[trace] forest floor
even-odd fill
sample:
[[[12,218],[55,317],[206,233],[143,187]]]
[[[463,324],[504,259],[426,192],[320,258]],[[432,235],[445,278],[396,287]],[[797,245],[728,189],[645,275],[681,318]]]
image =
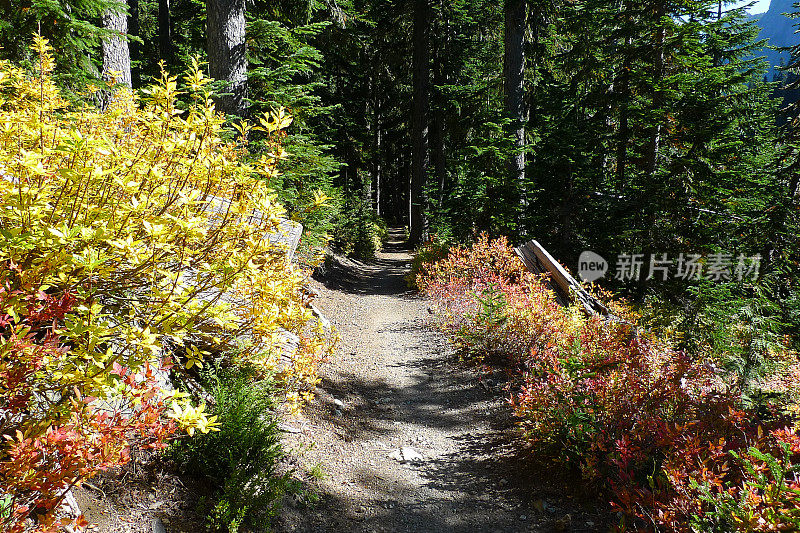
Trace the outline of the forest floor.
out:
[[[575,480],[555,466],[537,464],[519,433],[506,400],[506,372],[480,373],[460,362],[442,335],[431,329],[427,301],[407,289],[404,279],[412,257],[396,237],[374,261],[365,263],[334,257],[316,287],[321,296],[315,302],[340,333],[342,342],[336,355],[323,367],[316,398],[285,442],[291,448],[307,448],[300,456],[303,469],[322,473],[310,488],[320,497],[316,503],[288,502],[275,525],[275,531],[328,532],[462,532],[599,531],[603,520],[592,501],[575,493]]]
[[[287,497],[271,528],[276,532],[353,532],[476,533],[544,531],[590,532],[607,530],[605,506],[580,493],[578,477],[535,455],[520,435],[507,400],[507,373],[500,368],[488,373],[461,363],[445,338],[431,327],[427,301],[408,289],[404,280],[412,257],[394,232],[395,239],[368,264],[333,256],[323,275],[311,283],[320,294],[315,303],[343,337],[337,353],[323,365],[316,395],[301,417],[283,422],[284,444],[289,451],[288,461],[308,490],[306,495]],[[94,532],[147,533],[193,533],[206,530],[197,510],[212,495],[208,481],[173,474],[159,462],[142,457],[125,467],[97,477],[74,492]]]

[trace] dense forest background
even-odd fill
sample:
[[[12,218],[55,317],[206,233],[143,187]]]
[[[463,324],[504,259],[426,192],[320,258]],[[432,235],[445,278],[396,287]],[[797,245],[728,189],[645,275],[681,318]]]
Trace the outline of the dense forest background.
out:
[[[709,257],[725,258],[727,270],[713,279],[698,275],[647,280],[647,275],[607,280],[605,285],[650,307],[658,321],[673,321],[687,346],[698,341],[726,344],[734,341],[721,326],[733,318],[744,322],[749,340],[737,363],[746,375],[772,343],[781,343],[800,326],[797,225],[799,184],[796,96],[798,49],[788,50],[783,70],[770,71],[757,23],[766,24],[778,9],[794,10],[788,1],[777,2],[766,16],[750,17],[745,8],[723,0],[658,1],[600,0],[559,1],[415,0],[314,0],[265,2],[261,0],[72,0],[61,2],[8,0],[0,6],[0,55],[24,63],[33,57],[23,36],[40,31],[57,49],[57,80],[73,99],[85,99],[87,86],[114,77],[140,91],[165,70],[178,75],[198,56],[219,81],[217,105],[235,122],[284,105],[295,118],[284,147],[290,155],[272,184],[293,216],[302,218],[301,208],[320,189],[335,199],[331,208],[304,218],[315,245],[329,232],[340,249],[368,257],[384,223],[409,226],[411,243],[471,241],[481,232],[508,236],[516,243],[535,237],[571,268],[585,249],[612,260],[622,254],[642,254],[645,274],[654,258],[696,256],[706,269]],[[742,257],[761,259],[754,276],[735,276]],[[268,147],[256,131],[249,131],[247,149],[254,158]],[[102,91],[91,96],[102,106]]]

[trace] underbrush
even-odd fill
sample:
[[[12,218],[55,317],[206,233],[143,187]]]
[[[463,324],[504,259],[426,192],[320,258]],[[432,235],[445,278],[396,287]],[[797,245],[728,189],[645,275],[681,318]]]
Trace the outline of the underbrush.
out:
[[[409,273],[404,278],[409,289],[418,289],[417,283],[417,279],[426,265],[431,265],[444,258],[448,255],[450,248],[448,242],[434,238],[415,249]]]
[[[504,364],[518,373],[520,385],[510,399],[525,435],[539,452],[555,453],[566,464],[578,468],[585,482],[607,497],[620,518],[619,529],[686,531],[761,531],[796,530],[800,525],[800,443],[792,403],[799,367],[796,354],[783,352],[784,370],[770,376],[782,392],[753,409],[744,400],[738,374],[722,370],[712,359],[677,348],[660,336],[637,327],[639,316],[623,301],[608,302],[619,322],[587,316],[577,307],[560,308],[542,278],[526,272],[506,240],[482,237],[471,249],[457,248],[445,259],[424,267],[418,282],[421,289],[435,301],[439,323],[466,359]]]
[[[241,369],[219,369],[205,374],[205,385],[213,397],[213,414],[217,420],[219,430],[176,442],[168,452],[183,473],[199,474],[208,478],[215,488],[214,498],[201,512],[207,515],[207,527],[214,531],[237,532],[241,526],[257,526],[262,529],[276,513],[283,494],[297,490],[287,471],[281,472],[280,467],[284,454],[280,441],[280,433],[277,426],[275,386],[271,380],[254,381],[254,374]]]
[[[388,229],[385,221],[376,214],[367,201],[359,200],[353,200],[342,208],[334,221],[334,228],[332,244],[335,249],[347,256],[362,260],[369,260],[374,258],[388,238]]]
[[[219,355],[235,354],[228,366],[256,367],[260,376],[275,375],[283,404],[296,408],[317,382],[316,365],[336,340],[312,315],[304,289],[307,273],[286,262],[285,250],[264,235],[277,233],[286,212],[267,183],[277,175],[285,154],[280,145],[292,120],[282,109],[261,117],[254,131],[272,151],[251,155],[241,137],[236,140],[215,108],[209,80],[196,61],[180,81],[164,72],[141,101],[126,88],[108,87],[114,96],[104,111],[89,107],[77,108],[65,100],[53,81],[54,59],[46,38],[34,37],[32,71],[0,60],[0,267],[0,473],[0,530],[11,533],[56,531],[87,526],[84,517],[64,518],[58,507],[71,488],[105,470],[128,463],[132,447],[163,449],[178,430],[199,436],[218,431],[220,422],[204,410],[202,389],[189,394],[167,387],[168,375],[175,382],[189,381]],[[318,192],[305,212],[323,207],[326,196]],[[281,364],[281,345],[291,346],[290,364]],[[237,519],[220,511],[223,521]],[[262,438],[267,428],[252,436]],[[229,512],[241,512],[238,503]]]

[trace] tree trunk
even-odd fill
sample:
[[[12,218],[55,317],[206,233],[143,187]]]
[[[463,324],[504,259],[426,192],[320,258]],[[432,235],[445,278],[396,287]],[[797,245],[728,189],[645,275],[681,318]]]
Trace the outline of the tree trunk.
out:
[[[372,167],[375,199],[375,210],[378,216],[382,215],[381,202],[381,183],[383,167],[383,149],[382,101],[380,93],[379,77],[378,73],[379,55],[373,56],[372,81],[373,133]]]
[[[628,149],[630,137],[629,118],[629,107],[631,98],[630,91],[630,75],[632,67],[632,40],[629,35],[625,41],[624,59],[622,65],[622,71],[620,77],[619,90],[616,96],[617,102],[620,107],[618,139],[617,145],[616,178],[618,188],[624,189],[626,185],[625,183],[628,155]]]
[[[656,123],[652,127],[647,149],[645,163],[645,173],[652,184],[656,171],[662,131],[661,107],[664,103],[664,96],[662,90],[659,86],[662,82],[664,75],[665,49],[666,28],[663,20],[666,12],[665,2],[661,0],[656,9],[656,22],[657,26],[654,50],[653,79],[655,84],[653,96],[653,109],[656,114]]]
[[[104,39],[102,44],[103,62],[103,79],[115,78],[117,82],[131,87],[131,69],[130,54],[127,40],[123,37],[127,34],[128,29],[127,22],[127,14],[123,11],[107,11],[102,18],[104,28],[113,32],[115,34]]]
[[[375,144],[376,150],[375,173],[375,202],[376,212],[378,216],[383,216],[383,212],[381,204],[382,182],[382,159],[383,155],[382,144],[382,131],[380,122],[378,122],[376,126],[376,140]],[[380,114],[376,119],[380,120]]]
[[[523,89],[525,68],[525,45],[524,40],[526,25],[527,4],[525,0],[506,0],[504,8],[505,16],[504,43],[504,101],[506,116],[511,119],[511,132],[514,138],[515,146],[515,153],[508,159],[508,169],[510,181],[509,188],[512,197],[508,199],[513,204],[520,205],[522,200],[525,175],[525,126],[524,93]]]
[[[429,42],[430,38],[430,9],[429,0],[414,0],[413,59],[412,148],[413,155],[410,189],[410,244],[415,245],[421,243],[427,231],[426,208],[426,200],[424,196],[424,190],[429,164],[429,154],[428,141],[430,66]]]
[[[229,114],[243,115],[245,111],[245,101],[247,90],[247,65],[245,33],[245,0],[206,0],[207,12],[207,46],[210,77],[227,82],[223,95],[217,98],[218,109]]]
[[[127,21],[128,25],[128,33],[132,36],[139,37],[140,33],[139,12],[139,0],[128,0],[129,10]],[[131,70],[132,80],[132,86],[137,88],[140,84],[140,69],[138,65],[140,58],[140,46],[138,42],[130,41],[129,46],[130,56],[132,64]]]
[[[439,97],[434,100],[439,102],[441,106],[436,106],[431,118],[430,131],[430,139],[431,145],[430,150],[433,167],[434,176],[438,185],[438,201],[437,206],[440,210],[443,206],[447,178],[447,166],[445,136],[445,119],[446,111],[443,106],[444,100],[438,88],[435,94]],[[443,34],[440,38],[435,40],[435,51],[433,63],[433,85],[439,87],[447,84],[445,68],[445,62],[448,55],[449,23],[445,3],[441,2],[441,12],[444,19],[444,29]]]
[[[173,46],[171,29],[170,0],[158,0],[158,25],[159,47],[159,54],[161,59],[170,64],[173,59]]]
[[[644,188],[640,198],[641,206],[641,218],[645,240],[643,246],[647,249],[656,249],[660,240],[656,233],[657,227],[656,223],[659,212],[663,207],[663,195],[659,194],[662,190],[656,182],[656,173],[659,167],[659,157],[665,117],[665,95],[661,87],[665,74],[665,51],[666,29],[665,17],[666,11],[666,0],[658,0],[655,10],[656,28],[652,76],[653,84],[652,110],[655,123],[651,124],[644,155],[644,174],[642,184]],[[638,288],[641,294],[645,290],[647,284],[645,276],[640,276],[638,284]]]

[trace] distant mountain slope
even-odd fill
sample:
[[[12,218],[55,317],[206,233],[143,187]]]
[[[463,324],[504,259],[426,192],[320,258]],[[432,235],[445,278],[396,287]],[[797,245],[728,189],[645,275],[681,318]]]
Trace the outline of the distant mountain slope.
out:
[[[789,18],[784,13],[792,12],[794,0],[772,0],[768,12],[761,14],[751,15],[751,19],[761,28],[758,39],[768,39],[769,46],[789,46],[800,43],[800,34],[795,34],[796,29],[794,25],[797,21]],[[789,57],[788,53],[768,49],[763,52],[772,68],[788,62]]]

